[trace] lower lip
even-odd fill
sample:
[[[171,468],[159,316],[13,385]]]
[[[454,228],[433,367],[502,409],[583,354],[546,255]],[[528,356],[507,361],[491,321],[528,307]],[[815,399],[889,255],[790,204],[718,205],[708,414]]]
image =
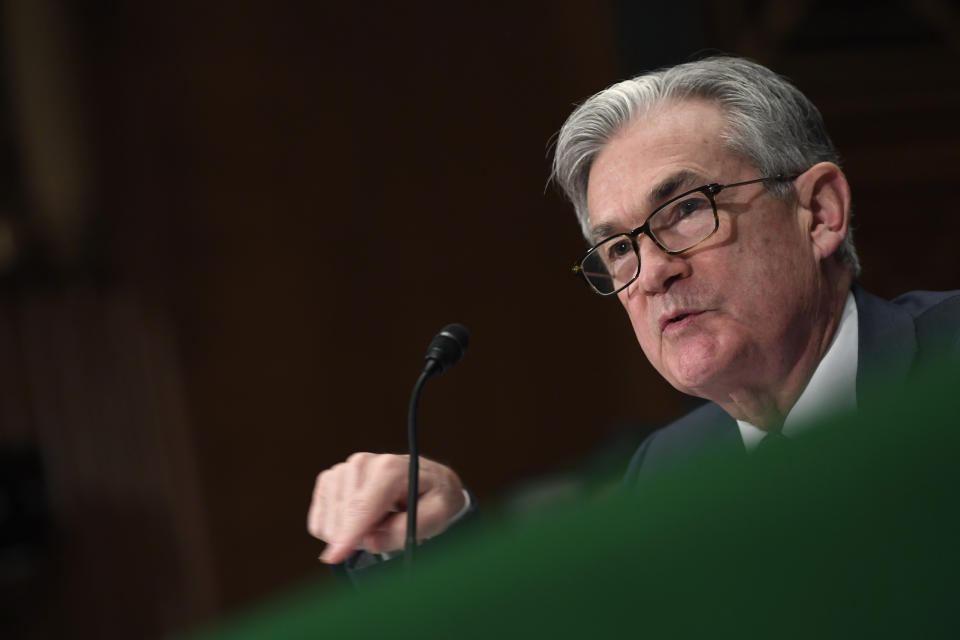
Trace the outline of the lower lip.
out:
[[[683,319],[676,321],[668,322],[665,326],[662,333],[666,335],[678,332],[692,325],[705,312],[699,312],[686,315]]]

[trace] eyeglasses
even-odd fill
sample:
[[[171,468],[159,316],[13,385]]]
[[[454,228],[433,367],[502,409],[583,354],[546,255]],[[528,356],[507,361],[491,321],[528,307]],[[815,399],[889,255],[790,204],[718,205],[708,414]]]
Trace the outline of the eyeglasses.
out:
[[[723,185],[714,183],[694,188],[671,199],[651,213],[644,224],[630,232],[610,236],[589,249],[572,269],[574,274],[584,279],[596,293],[607,296],[616,294],[636,280],[640,272],[640,262],[637,238],[642,234],[647,235],[661,250],[670,255],[677,255],[692,249],[715,233],[719,226],[715,196],[725,189],[768,181],[794,181],[798,176],[779,175]]]

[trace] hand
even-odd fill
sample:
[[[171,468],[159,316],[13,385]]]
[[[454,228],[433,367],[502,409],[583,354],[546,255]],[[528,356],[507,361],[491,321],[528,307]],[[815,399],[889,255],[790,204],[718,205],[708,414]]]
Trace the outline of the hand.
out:
[[[307,519],[307,528],[312,535],[329,543],[319,559],[330,564],[342,562],[356,550],[363,549],[374,554],[403,548],[406,535],[406,511],[409,455],[355,453],[345,461],[318,474]],[[465,505],[462,482],[452,469],[422,457],[419,464],[417,523],[417,539],[433,537],[443,531],[449,522]]]

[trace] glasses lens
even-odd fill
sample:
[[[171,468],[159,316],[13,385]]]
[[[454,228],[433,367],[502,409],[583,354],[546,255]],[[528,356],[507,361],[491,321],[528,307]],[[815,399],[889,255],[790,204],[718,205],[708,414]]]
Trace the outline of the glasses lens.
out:
[[[591,285],[601,294],[610,294],[632,281],[638,273],[638,258],[630,237],[625,235],[610,238],[596,247],[582,262],[583,273]]]
[[[671,251],[682,251],[702,241],[713,233],[717,228],[717,218],[713,202],[702,193],[696,192],[669,203],[650,218],[650,231],[664,247]]]

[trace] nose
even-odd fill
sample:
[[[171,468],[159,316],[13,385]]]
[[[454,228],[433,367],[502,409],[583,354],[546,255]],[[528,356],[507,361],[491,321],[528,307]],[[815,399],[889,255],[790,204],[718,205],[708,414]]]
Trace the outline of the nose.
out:
[[[675,281],[689,276],[691,272],[691,267],[688,261],[681,255],[671,255],[666,253],[648,237],[640,237],[638,244],[638,249],[640,261],[640,271],[637,282],[642,291],[649,294],[665,293]]]

